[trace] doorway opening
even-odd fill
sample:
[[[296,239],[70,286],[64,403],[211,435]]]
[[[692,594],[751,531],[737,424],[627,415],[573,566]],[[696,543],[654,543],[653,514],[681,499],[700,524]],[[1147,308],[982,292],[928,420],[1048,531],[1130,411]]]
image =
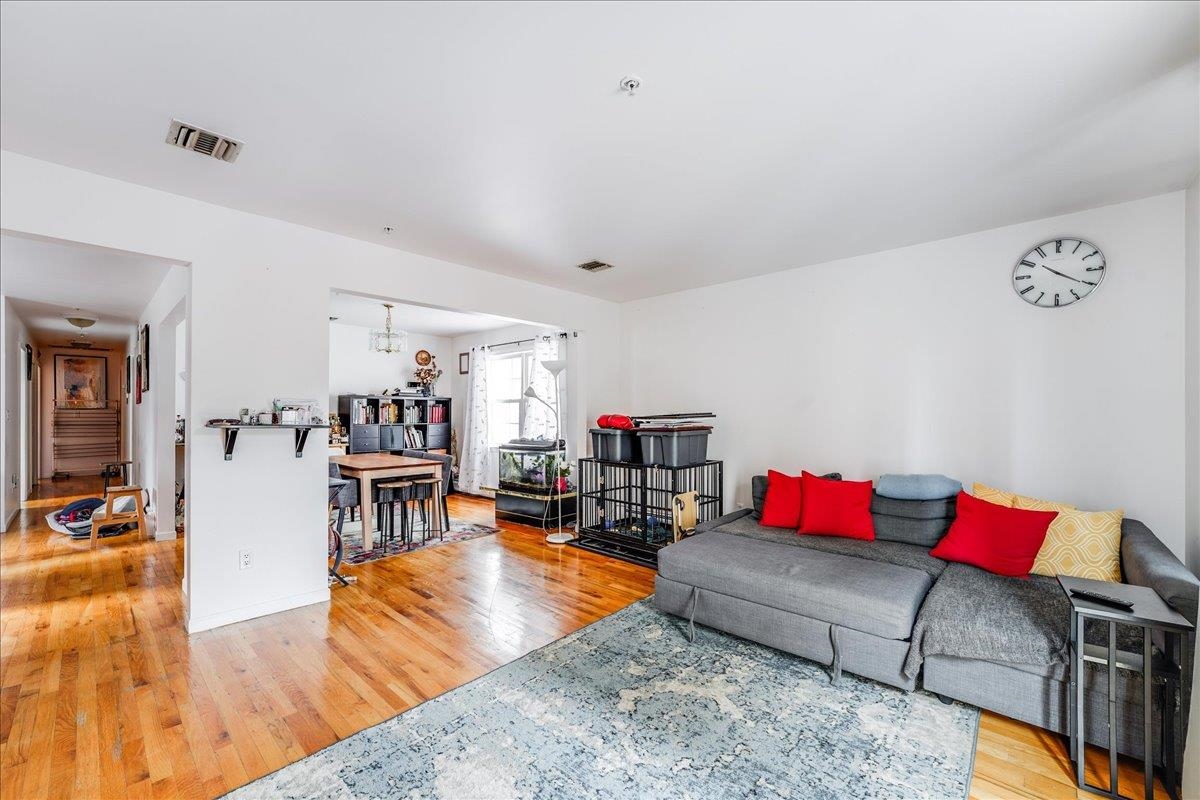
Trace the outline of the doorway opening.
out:
[[[19,476],[11,496],[5,495],[5,521],[25,502],[41,497],[25,522],[35,528],[42,523],[65,538],[47,540],[53,543],[73,542],[78,546],[135,531],[154,540],[176,538],[174,427],[177,390],[172,377],[177,356],[175,329],[186,331],[186,297],[191,275],[186,265],[165,259],[7,231],[0,234],[0,256],[5,266],[0,284],[5,320],[3,383],[18,385],[20,436],[14,447],[5,446],[5,470]],[[91,524],[92,508],[67,511],[68,504],[85,497],[104,501],[103,509],[143,506],[145,522],[124,526]],[[121,498],[117,486],[137,487]]]
[[[331,294],[329,324],[330,478],[350,481],[351,486],[333,504],[342,506],[345,558],[354,564],[426,546],[427,540],[414,489],[396,485],[396,476],[370,471],[367,467],[407,469],[404,458],[444,460],[444,494],[451,496],[445,528],[453,540],[494,532],[507,521],[545,534],[569,529],[574,518],[574,496],[561,488],[571,483],[570,465],[584,443],[575,428],[582,428],[572,384],[580,354],[580,334],[545,324],[334,290]]]

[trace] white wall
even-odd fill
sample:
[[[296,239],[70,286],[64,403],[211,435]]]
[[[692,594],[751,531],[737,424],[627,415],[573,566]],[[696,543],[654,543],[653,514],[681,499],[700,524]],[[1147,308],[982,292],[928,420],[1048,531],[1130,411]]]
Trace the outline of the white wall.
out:
[[[1148,524],[1177,554],[1183,555],[1184,496],[1183,267],[1183,192],[624,304],[621,309],[631,408],[640,413],[711,410],[719,414],[709,452],[726,461],[727,505],[748,501],[749,477],[773,467],[785,470],[842,471],[848,478],[871,479],[884,472],[941,472],[1091,509],[1119,507]],[[1012,266],[1030,247],[1056,236],[1081,236],[1103,248],[1109,267],[1103,285],[1083,302],[1060,310],[1037,309],[1017,298],[1010,287]]]
[[[1200,575],[1200,174],[1192,181],[1185,194],[1185,252],[1186,290],[1185,349],[1186,413],[1186,498],[1187,564],[1194,574]]]
[[[403,387],[406,382],[413,380],[413,371],[416,367],[415,354],[422,349],[429,350],[443,374],[435,386],[440,395],[455,398],[449,376],[453,370],[450,338],[409,333],[407,352],[391,354],[370,351],[368,347],[370,328],[331,322],[329,326],[329,390],[326,410],[337,411],[337,396],[343,394],[379,394],[385,389]]]
[[[186,372],[183,366],[186,362],[186,321],[177,325],[175,333],[175,363],[176,367],[174,380],[175,384],[175,413],[180,416],[184,416],[185,412],[186,388]]]
[[[1186,561],[1192,572],[1200,575],[1200,174],[1187,187],[1185,198],[1185,230],[1186,308],[1185,333],[1186,420]],[[1200,757],[1196,756],[1200,749],[1200,692],[1193,691],[1191,698],[1191,720],[1185,752],[1193,756],[1184,760],[1183,797],[1200,797]],[[1200,646],[1193,660],[1193,686],[1200,685]]]
[[[7,297],[0,296],[0,327],[3,331],[2,350],[0,354],[0,392],[3,398],[4,416],[0,429],[0,530],[4,532],[18,511],[21,503],[19,480],[21,464],[21,442],[20,419],[21,393],[27,390],[24,369],[24,346],[31,343],[28,331]]]
[[[0,228],[163,257],[190,264],[188,398],[189,488],[185,610],[193,631],[330,598],[326,581],[325,436],[310,436],[306,458],[294,459],[290,434],[276,431],[244,432],[232,461],[222,460],[219,432],[202,427],[205,419],[229,416],[243,406],[266,405],[273,397],[328,397],[328,296],[333,289],[380,297],[403,297],[417,303],[547,322],[588,332],[587,403],[596,410],[613,406],[618,395],[618,305],[595,299],[149,189],[3,151],[0,155]],[[252,549],[255,567],[237,570],[237,552]]]
[[[171,268],[139,317],[137,326],[128,343],[129,352],[137,357],[137,330],[148,323],[150,336],[149,390],[143,392],[141,404],[133,404],[132,425],[135,437],[134,458],[134,481],[149,491],[156,539],[175,539],[174,510],[175,460],[174,421],[178,405],[175,396],[179,371],[187,368],[176,364],[178,349],[176,339],[182,321],[187,317],[190,271],[185,265]]]

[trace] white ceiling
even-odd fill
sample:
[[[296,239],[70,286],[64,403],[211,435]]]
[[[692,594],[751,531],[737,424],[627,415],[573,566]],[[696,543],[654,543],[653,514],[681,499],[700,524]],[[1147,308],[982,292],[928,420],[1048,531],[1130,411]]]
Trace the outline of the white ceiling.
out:
[[[382,304],[387,301],[393,303],[392,316],[394,329],[442,337],[451,337],[502,328],[524,323],[519,320],[484,314],[463,312],[424,306],[414,305],[338,292],[332,292],[329,315],[338,317],[334,324],[383,329],[386,311]]]
[[[1197,170],[1200,105],[1197,2],[885,3],[41,3],[5,2],[0,13],[0,132],[4,148],[164,190],[610,299],[634,298],[979,230],[1181,188]],[[220,163],[163,144],[171,116],[242,139],[246,144],[236,165]],[[644,79],[639,96],[625,98],[615,88],[626,72]],[[590,258],[612,262],[618,269],[592,276],[571,267]]]
[[[112,343],[126,341],[143,310],[173,264],[159,259],[69,243],[0,234],[0,293],[10,298],[14,309],[39,344],[61,343],[78,334],[78,329],[66,322],[63,315],[76,307],[99,315],[99,321],[87,330],[86,338],[97,342]]]

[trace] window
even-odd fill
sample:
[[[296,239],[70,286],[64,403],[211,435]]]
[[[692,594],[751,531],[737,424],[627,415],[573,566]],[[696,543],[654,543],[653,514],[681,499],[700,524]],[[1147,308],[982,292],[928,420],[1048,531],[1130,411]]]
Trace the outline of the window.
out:
[[[488,360],[488,395],[489,399],[488,438],[490,446],[496,446],[520,437],[524,421],[525,407],[523,392],[528,384],[532,362],[532,354],[527,351],[500,355],[491,355]]]

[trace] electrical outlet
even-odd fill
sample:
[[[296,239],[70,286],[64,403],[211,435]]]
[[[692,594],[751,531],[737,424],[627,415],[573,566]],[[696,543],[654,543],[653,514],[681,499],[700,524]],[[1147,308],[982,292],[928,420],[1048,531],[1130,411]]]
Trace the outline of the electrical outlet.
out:
[[[239,570],[244,570],[252,568],[252,551],[247,549],[238,550],[238,556]]]

